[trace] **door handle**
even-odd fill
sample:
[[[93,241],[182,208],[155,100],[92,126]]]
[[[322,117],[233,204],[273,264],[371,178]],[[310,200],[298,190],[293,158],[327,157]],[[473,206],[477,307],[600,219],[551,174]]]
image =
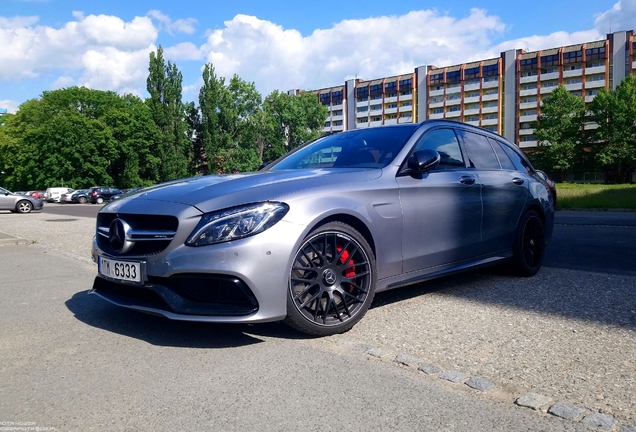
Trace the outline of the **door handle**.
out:
[[[513,178],[512,182],[517,185],[522,185],[524,183],[524,179],[518,178]]]
[[[471,185],[475,183],[475,178],[470,176],[462,176],[459,178],[459,182],[467,185]]]

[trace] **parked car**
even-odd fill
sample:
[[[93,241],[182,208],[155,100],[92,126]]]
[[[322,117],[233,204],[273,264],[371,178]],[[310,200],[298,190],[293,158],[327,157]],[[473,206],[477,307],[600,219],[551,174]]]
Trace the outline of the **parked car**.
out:
[[[101,204],[105,202],[110,201],[114,195],[119,195],[122,193],[120,189],[110,187],[102,186],[90,188],[88,192],[88,199],[91,204]]]
[[[45,200],[45,191],[30,191],[26,193],[31,196],[40,200]]]
[[[68,192],[73,190],[72,188],[58,187],[55,187],[51,188],[47,188],[45,195],[46,197],[46,201],[49,202],[60,202],[61,195]]]
[[[555,203],[545,178],[537,173],[521,150],[498,135],[463,123],[430,119],[420,124],[406,124],[360,129],[327,136],[290,153],[260,172],[196,177],[162,184],[110,203],[99,211],[91,253],[99,268],[91,292],[115,304],[177,320],[246,323],[282,320],[305,333],[321,336],[345,332],[363,317],[377,292],[483,266],[505,263],[519,276],[533,276],[541,268],[546,247],[552,237]]]
[[[71,191],[64,193],[60,195],[60,203],[67,203],[72,202],[71,197],[75,190],[71,190]]]
[[[44,207],[42,201],[29,195],[23,194],[15,194],[3,188],[0,188],[0,210],[9,210],[14,213],[28,213],[34,210],[40,210]]]
[[[70,197],[70,202],[84,204],[88,202],[88,195],[89,189],[80,189],[82,190],[77,190],[72,193]]]
[[[128,194],[132,194],[142,189],[145,189],[142,187],[135,187],[137,188],[127,189],[123,189],[121,190],[121,194],[113,195],[111,198],[111,200],[115,200],[128,195]]]

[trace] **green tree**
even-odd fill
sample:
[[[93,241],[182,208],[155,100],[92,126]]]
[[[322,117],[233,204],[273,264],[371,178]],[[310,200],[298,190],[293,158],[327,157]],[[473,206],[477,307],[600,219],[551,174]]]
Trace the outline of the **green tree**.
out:
[[[199,107],[201,115],[201,137],[203,150],[202,155],[205,162],[202,164],[202,173],[206,174],[222,172],[223,166],[219,154],[223,148],[223,140],[220,128],[220,111],[224,104],[229,98],[223,77],[217,78],[213,65],[210,63],[205,65],[202,76],[203,84],[199,93]]]
[[[156,53],[150,52],[149,71],[147,82],[147,90],[150,96],[146,101],[150,108],[152,117],[162,136],[160,143],[158,156],[161,160],[159,173],[161,181],[165,181],[184,177],[189,174],[189,170],[192,150],[191,145],[186,134],[187,126],[185,107],[182,101],[182,75],[176,65],[168,61],[166,65],[163,55],[163,48],[159,46]]]
[[[544,99],[541,111],[537,121],[532,126],[539,145],[538,149],[534,155],[537,166],[547,171],[556,170],[561,171],[561,179],[563,182],[565,172],[573,167],[575,163],[581,159],[583,152],[583,140],[582,127],[585,116],[585,104],[583,99],[568,92],[564,86],[560,85]]]
[[[636,76],[629,74],[613,92],[601,89],[590,106],[591,118],[599,125],[595,132],[595,141],[592,147],[594,158],[604,166],[614,166],[616,182],[624,182],[626,169],[636,165]]]
[[[266,117],[266,124],[264,128],[265,138],[268,144],[264,150],[264,159],[269,161],[277,158],[286,152],[295,148],[303,143],[319,137],[328,115],[328,109],[319,102],[315,94],[306,92],[293,96],[276,90],[266,97],[263,106]]]

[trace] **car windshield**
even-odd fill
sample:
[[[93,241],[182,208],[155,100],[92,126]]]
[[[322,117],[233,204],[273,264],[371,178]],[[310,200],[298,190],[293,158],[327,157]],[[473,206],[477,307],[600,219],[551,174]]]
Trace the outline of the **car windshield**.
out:
[[[372,128],[330,135],[320,139],[290,154],[270,168],[270,170],[280,170],[326,168],[382,168],[388,165],[400,151],[415,131],[419,125]]]

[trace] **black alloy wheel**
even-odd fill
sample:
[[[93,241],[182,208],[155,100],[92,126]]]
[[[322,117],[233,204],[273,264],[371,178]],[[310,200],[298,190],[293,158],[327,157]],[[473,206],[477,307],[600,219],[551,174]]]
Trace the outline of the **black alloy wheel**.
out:
[[[339,222],[332,222],[318,228],[308,236],[298,250],[293,260],[289,282],[287,323],[298,330],[312,335],[323,336],[345,332],[355,325],[367,311],[373,299],[376,273],[374,257],[370,247],[364,237],[351,227]]]
[[[82,196],[78,198],[79,203],[81,204],[85,204],[87,202],[87,198],[83,196]]]
[[[532,210],[526,213],[522,219],[518,230],[514,248],[514,257],[515,273],[521,276],[533,276],[538,272],[542,265],[545,254],[545,229],[543,221],[539,214]]]

